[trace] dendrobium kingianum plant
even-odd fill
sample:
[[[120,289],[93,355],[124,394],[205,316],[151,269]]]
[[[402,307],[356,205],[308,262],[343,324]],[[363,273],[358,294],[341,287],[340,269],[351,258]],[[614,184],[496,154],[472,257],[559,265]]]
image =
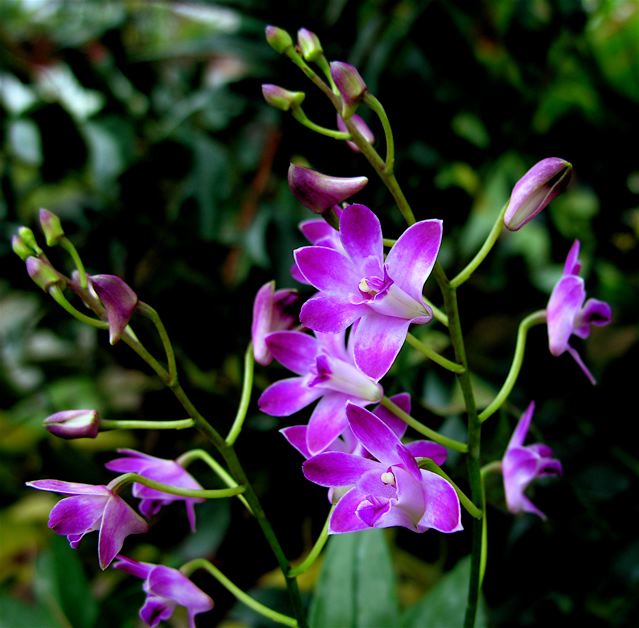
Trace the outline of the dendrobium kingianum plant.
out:
[[[103,486],[51,479],[30,481],[29,487],[66,496],[50,511],[49,527],[67,538],[74,549],[88,532],[97,531],[99,568],[113,567],[142,580],[146,599],[139,615],[149,627],[169,618],[177,605],[185,607],[192,628],[197,615],[211,610],[214,601],[188,579],[194,570],[204,570],[252,610],[282,625],[304,628],[308,623],[296,579],[313,565],[328,538],[378,528],[401,527],[419,534],[471,532],[472,547],[465,627],[473,627],[487,558],[487,511],[484,482],[490,471],[503,474],[503,501],[510,512],[544,516],[525,493],[536,478],[561,474],[562,466],[545,444],[523,445],[533,416],[532,402],[520,418],[501,460],[485,461],[481,446],[481,425],[499,410],[505,418],[517,402],[511,396],[522,366],[527,335],[534,326],[547,324],[551,355],[570,353],[593,384],[594,378],[571,343],[572,335],[586,340],[593,326],[604,326],[611,321],[611,306],[597,299],[587,299],[579,261],[579,242],[574,243],[546,307],[524,317],[519,325],[513,361],[503,384],[486,407],[478,408],[460,320],[457,293],[496,244],[503,229],[519,231],[568,186],[572,165],[555,156],[537,162],[516,184],[479,252],[451,279],[438,259],[445,225],[437,216],[416,217],[394,173],[394,141],[388,115],[355,66],[341,61],[328,62],[318,36],[303,28],[296,43],[285,30],[269,25],[265,35],[271,47],[291,60],[326,98],[337,115],[336,129],[312,123],[301,108],[307,94],[271,84],[262,87],[266,103],[294,116],[304,127],[346,145],[367,161],[389,191],[407,225],[405,231],[384,238],[380,210],[351,201],[368,183],[367,176],[331,176],[291,163],[287,178],[293,196],[315,215],[299,225],[310,245],[295,249],[291,275],[306,300],[302,303],[295,287],[276,288],[274,280],[265,283],[255,296],[251,336],[244,358],[244,376],[237,414],[223,435],[220,417],[206,418],[182,388],[172,343],[158,313],[117,275],[87,273],[80,256],[54,213],[42,209],[38,215],[47,246],[64,249],[73,267],[69,275],[52,265],[30,228],[21,226],[11,242],[34,282],[77,321],[108,332],[110,342],[128,345],[154,372],[184,408],[184,416],[165,421],[119,420],[104,417],[95,409],[60,410],[44,420],[47,431],[61,438],[96,438],[104,430],[198,430],[208,447],[186,451],[167,459],[131,449],[122,450],[105,467],[119,475]],[[135,557],[133,540],[176,510],[162,508],[176,501],[184,501],[191,530],[195,530],[195,510],[204,500],[237,497],[260,529],[281,571],[291,601],[286,613],[264,605],[237,586],[204,556],[178,567],[147,563],[120,555],[122,548]],[[270,369],[273,359],[293,374],[265,386],[256,402],[261,411],[282,421],[281,433],[305,460],[291,458],[292,468],[314,484],[328,489],[327,522],[308,556],[292,567],[272,526],[235,449],[250,406],[255,362]],[[392,376],[402,374],[397,355],[413,350],[456,380],[466,408],[466,433],[455,438],[434,429],[433,420],[407,392],[385,397],[395,386]],[[149,319],[164,350],[159,358],[134,331],[140,318]],[[422,330],[436,326],[448,336],[452,350],[446,357],[422,339]],[[452,452],[466,460],[467,476],[454,480],[443,468]],[[197,460],[218,478],[219,486],[207,488],[187,468]],[[372,126],[384,134],[385,156],[376,151]],[[365,121],[364,108],[373,113],[376,123]],[[441,307],[432,301],[439,288]]]

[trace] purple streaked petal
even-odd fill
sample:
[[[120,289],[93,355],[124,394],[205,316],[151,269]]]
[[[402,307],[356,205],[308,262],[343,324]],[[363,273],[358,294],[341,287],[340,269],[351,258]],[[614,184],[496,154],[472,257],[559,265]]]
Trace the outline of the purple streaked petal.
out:
[[[94,485],[48,479],[46,480],[39,480],[27,482],[26,485],[40,490],[55,492],[68,495],[111,495],[110,491],[106,486],[100,485]]]
[[[301,247],[294,251],[295,260],[299,269],[310,284],[318,289],[342,295],[347,301],[351,295],[357,296],[356,292],[361,276],[351,260],[340,252],[330,248],[318,246]]]
[[[284,428],[279,430],[280,432],[292,446],[300,452],[304,458],[309,458],[311,455],[306,445],[307,433],[307,425],[297,425]]]
[[[349,402],[346,406],[346,414],[351,429],[356,437],[368,451],[384,465],[389,466],[400,462],[399,450],[404,449],[399,439],[392,429],[372,413]],[[416,464],[413,458],[411,463]]]
[[[378,380],[385,375],[392,365],[404,342],[411,321],[399,318],[385,316],[371,311],[361,318],[357,329],[352,332],[355,336],[354,341],[354,356],[356,365],[366,374],[374,379]]]
[[[568,340],[573,332],[576,320],[585,298],[585,289],[583,279],[574,275],[564,275],[557,283],[553,289],[547,307],[547,322],[550,353],[555,356],[561,355],[568,348]]]
[[[148,577],[148,592],[172,601],[188,609],[190,616],[210,610],[213,606],[213,600],[200,589],[188,578],[179,571],[159,564],[150,573]]]
[[[426,470],[421,470],[423,484],[425,495],[425,511],[419,523],[420,527],[431,528],[446,533],[456,532],[462,529],[460,503],[457,494],[451,485],[443,478],[436,474]]]
[[[346,453],[338,452],[324,452],[309,458],[303,465],[303,473],[308,480],[325,487],[347,486],[356,484],[364,474],[370,471],[377,471],[378,475],[382,471],[380,464],[372,460]]]
[[[520,418],[508,444],[507,448],[518,447],[522,446],[528,433],[534,412],[535,408],[535,402],[531,401],[527,408]]]
[[[582,371],[590,381],[592,385],[596,385],[597,381],[590,371],[577,351],[571,346],[567,344],[566,350],[573,358]]]
[[[266,345],[272,356],[286,368],[298,375],[304,375],[308,373],[314,363],[318,347],[316,338],[307,334],[296,331],[278,331],[270,333],[266,337]]]
[[[340,296],[335,296],[319,292],[303,304],[300,313],[300,320],[305,326],[318,332],[331,333],[341,332],[368,311],[365,305],[354,305],[346,301]]]
[[[176,604],[161,598],[151,595],[147,595],[145,602],[141,609],[139,614],[141,619],[151,628],[155,628],[161,621],[167,621],[173,614]]]
[[[83,534],[98,529],[106,504],[110,497],[102,495],[80,495],[62,499],[52,509],[49,516],[48,527],[61,535],[68,535]]]
[[[425,497],[422,476],[418,470],[417,477],[401,467],[395,466],[391,468],[394,474],[396,482],[396,492],[397,496],[393,508],[392,516],[385,517],[385,521],[379,523],[386,527],[393,525],[401,525],[415,531],[422,531],[417,527],[425,511]]]
[[[590,333],[590,328],[592,325],[599,326],[607,326],[611,321],[611,308],[609,304],[600,300],[591,298],[587,300],[577,318],[576,324],[573,333],[581,338],[587,338]]]
[[[400,237],[390,251],[386,259],[386,267],[391,278],[402,290],[421,303],[423,286],[431,272],[437,258],[442,238],[442,220],[425,220],[417,223],[408,228]]]
[[[398,525],[403,525],[404,522],[397,522],[398,517],[392,515],[399,515],[399,518],[405,519],[405,516],[402,512],[392,511],[392,503],[389,499],[385,499],[375,495],[367,495],[365,499],[361,501],[356,510],[356,514],[367,526],[380,528]],[[390,517],[390,523],[384,524],[384,520],[388,521]],[[391,516],[387,517],[390,513]]]
[[[357,509],[364,497],[355,487],[343,495],[336,506],[331,516],[329,524],[329,534],[335,534],[353,532],[369,528],[369,526],[360,519],[356,514]]]
[[[266,334],[272,331],[271,326],[272,311],[275,288],[275,281],[270,281],[263,285],[258,291],[255,298],[253,306],[253,316],[251,330],[251,334],[255,359],[259,364],[266,365],[270,363],[270,354],[266,345],[265,340]]]
[[[407,424],[384,406],[380,405],[374,409],[373,413],[389,427],[395,433],[397,437],[401,439],[404,435],[407,429]],[[410,415],[411,407],[411,401],[409,393],[400,393],[390,397],[390,400]]]
[[[136,294],[120,277],[105,274],[90,276],[90,283],[105,309],[109,326],[110,344],[114,344],[119,340],[136,308],[138,303],[138,298]]]
[[[376,215],[365,205],[353,204],[346,208],[342,216],[340,227],[341,241],[345,250],[359,271],[360,276],[357,282],[367,275],[383,276],[383,248],[381,224]]]
[[[421,440],[406,444],[405,446],[413,457],[429,458],[438,465],[443,465],[447,458],[447,451],[444,446],[430,441]]]
[[[121,549],[125,539],[128,535],[148,532],[148,525],[124,500],[117,495],[113,495],[107,502],[105,507],[99,534],[98,551],[99,563],[102,570],[106,569]]]
[[[564,267],[563,272],[564,275],[578,275],[581,270],[581,264],[578,259],[580,251],[580,244],[579,240],[575,240],[567,256]]]
[[[288,416],[297,412],[310,404],[322,395],[324,391],[320,389],[307,387],[302,377],[298,377],[281,380],[276,382],[267,388],[262,394],[258,400],[258,405],[261,411],[272,416]]]
[[[307,435],[307,448],[311,454],[317,454],[326,449],[344,430],[347,425],[347,421],[345,411],[345,407],[348,397],[341,393],[327,392],[317,405],[309,421]]]
[[[147,563],[137,561],[119,554],[116,558],[118,562],[114,563],[113,567],[131,575],[142,579],[146,579],[151,570],[154,568],[154,565]]]
[[[342,247],[339,239],[339,232],[330,225],[323,219],[310,219],[300,223],[299,228],[306,239],[314,245],[319,245],[325,247],[338,249]]]

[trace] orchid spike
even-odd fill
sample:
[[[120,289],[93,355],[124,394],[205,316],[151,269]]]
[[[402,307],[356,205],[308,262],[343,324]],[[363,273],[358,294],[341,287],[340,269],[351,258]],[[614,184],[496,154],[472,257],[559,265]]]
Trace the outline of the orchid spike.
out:
[[[395,432],[379,418],[364,409],[349,403],[346,412],[350,428],[365,450],[370,453],[371,458],[335,451],[321,453],[310,458],[303,465],[304,474],[311,482],[328,487],[343,487],[347,489],[338,502],[329,522],[329,533],[334,534],[351,532],[372,527],[379,528],[401,526],[419,533],[431,528],[447,533],[462,530],[459,498],[453,487],[441,476],[419,468],[415,458],[423,456],[419,446],[414,449],[402,444]]]
[[[195,615],[209,611],[213,608],[213,600],[178,570],[161,565],[139,562],[123,556],[119,555],[113,567],[144,580],[143,589],[147,596],[144,604],[140,610],[139,616],[146,625],[153,628],[163,621],[167,621],[172,615],[177,605],[185,607],[188,614],[189,628],[195,628]]]
[[[262,84],[262,93],[266,102],[273,107],[283,111],[289,111],[293,107],[299,107],[305,98],[305,92],[295,92],[287,90],[279,86],[271,84]]]
[[[298,268],[306,280],[320,291],[303,305],[300,314],[301,323],[317,332],[336,333],[359,321],[353,332],[355,362],[361,371],[378,380],[388,371],[404,343],[410,324],[423,324],[432,320],[432,312],[424,302],[422,295],[423,286],[435,263],[442,239],[442,224],[440,220],[426,220],[414,224],[401,235],[384,260],[381,225],[374,213],[364,205],[349,205],[342,214],[339,234],[342,250],[321,246],[303,247],[295,251],[295,260]]]
[[[266,343],[273,357],[298,376],[273,383],[263,392],[258,402],[261,411],[272,416],[290,416],[320,398],[311,416],[306,437],[307,450],[313,454],[321,452],[341,435],[347,426],[345,410],[346,402],[351,401],[359,405],[366,405],[381,400],[384,391],[375,379],[367,376],[358,369],[353,361],[352,348],[344,345],[345,333],[331,334],[316,333],[315,337],[295,331],[273,332],[266,337]]]
[[[514,186],[504,218],[504,224],[509,230],[514,231],[518,230],[537,215],[555,198],[565,190],[570,180],[572,165],[563,159],[553,157],[542,160],[533,166]]]
[[[531,402],[517,424],[509,443],[502,461],[502,469],[505,493],[508,510],[513,513],[527,512],[535,514],[546,520],[546,516],[525,496],[525,490],[536,478],[561,474],[563,469],[559,460],[552,458],[552,450],[547,446],[540,443],[526,446],[522,445],[529,430],[535,406],[534,402]]]
[[[57,503],[53,508],[49,516],[48,526],[57,533],[66,536],[72,548],[76,549],[84,535],[93,531],[99,530],[98,553],[100,569],[106,569],[121,549],[125,539],[128,535],[148,532],[148,524],[120,497],[109,486],[93,485],[55,480],[38,480],[25,483],[30,487],[46,491],[54,492],[69,496]]]
[[[117,449],[118,453],[124,454],[124,457],[114,459],[105,464],[106,469],[121,473],[135,473],[155,481],[180,488],[195,489],[202,489],[201,485],[176,461],[152,456],[131,449]],[[141,500],[139,507],[140,511],[145,517],[150,518],[158,513],[162,507],[177,501],[183,501],[186,507],[187,515],[191,530],[195,532],[195,516],[194,505],[206,501],[201,498],[186,497],[167,493],[143,485],[138,483],[134,483],[132,489],[133,496]]]
[[[91,285],[105,309],[109,326],[110,344],[113,345],[119,341],[138,304],[138,298],[135,292],[119,277],[113,275],[101,274],[88,277]]]
[[[44,420],[44,427],[52,434],[61,438],[67,439],[84,438],[96,438],[99,431],[100,423],[99,413],[95,410],[89,409],[77,409],[58,412],[48,417]]]
[[[340,114],[345,120],[352,116],[368,90],[367,86],[356,67],[350,64],[338,61],[335,61],[330,64],[331,75],[342,98],[342,107]]]
[[[547,307],[547,321],[550,353],[554,356],[558,356],[567,351],[573,358],[590,381],[595,385],[596,381],[579,354],[568,342],[572,334],[584,339],[588,337],[592,325],[599,326],[604,326],[609,324],[611,320],[611,309],[608,303],[595,299],[586,299],[584,280],[579,275],[581,268],[579,257],[580,244],[577,239],[573,244],[567,257],[562,276],[553,288]]]
[[[323,49],[320,41],[317,35],[311,31],[305,28],[298,29],[297,38],[298,47],[304,59],[309,62],[315,62],[323,53]]]

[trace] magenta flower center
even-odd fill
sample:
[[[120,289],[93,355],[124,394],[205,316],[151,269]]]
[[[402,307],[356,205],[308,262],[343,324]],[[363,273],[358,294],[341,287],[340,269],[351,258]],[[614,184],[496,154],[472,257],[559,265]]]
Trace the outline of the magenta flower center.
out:
[[[316,357],[315,363],[310,372],[312,378],[309,383],[310,387],[319,386],[357,398],[372,401],[379,401],[382,396],[381,386],[365,375],[353,365],[337,358],[331,357],[325,354],[321,354]]]
[[[381,474],[380,478],[383,484],[392,486],[396,486],[396,480],[394,474],[390,471],[388,471]]]

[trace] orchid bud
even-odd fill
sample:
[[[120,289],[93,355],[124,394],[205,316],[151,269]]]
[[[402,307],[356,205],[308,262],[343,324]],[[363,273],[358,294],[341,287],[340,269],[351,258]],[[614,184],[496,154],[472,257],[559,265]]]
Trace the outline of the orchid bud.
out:
[[[52,434],[61,438],[67,439],[84,438],[95,438],[99,432],[100,422],[99,414],[96,410],[84,409],[57,412],[44,420],[44,427]]]
[[[295,92],[287,90],[279,86],[271,84],[264,84],[262,87],[262,92],[266,102],[273,107],[287,112],[292,107],[298,107],[305,99],[305,92]]]
[[[307,29],[303,28],[297,31],[297,42],[301,53],[304,59],[309,62],[313,62],[314,61],[323,54],[323,49],[320,41],[316,34]]]
[[[288,183],[293,194],[301,204],[315,213],[320,214],[340,203],[363,189],[369,180],[365,177],[335,177],[326,175],[311,169],[291,164],[288,173]]]
[[[374,144],[375,138],[373,133],[363,118],[356,114],[352,114],[350,121],[369,144]],[[342,118],[338,113],[337,118],[337,125],[339,130],[343,132],[348,132],[348,128]],[[355,152],[360,152],[360,150],[356,144],[350,140],[345,143],[349,146],[349,148]]]
[[[114,345],[121,337],[138,304],[138,298],[135,292],[120,278],[115,275],[94,275],[90,277],[90,284],[95,291],[106,312],[110,336],[110,344]]]
[[[367,86],[358,71],[353,65],[343,62],[336,61],[330,64],[331,76],[342,97],[343,103],[341,114],[343,118],[347,119],[351,117],[367,91]]]
[[[44,291],[48,292],[51,287],[63,283],[63,279],[48,261],[30,255],[26,260],[26,265],[27,271],[32,280]]]
[[[46,209],[43,208],[39,210],[39,219],[42,230],[45,236],[47,245],[50,246],[55,246],[59,241],[65,235],[61,225],[59,217]]]
[[[285,53],[289,48],[293,46],[293,41],[288,32],[281,28],[270,25],[265,28],[266,39],[269,45],[278,53]]]
[[[25,261],[28,256],[38,256],[42,254],[42,250],[38,245],[32,230],[26,226],[22,226],[18,230],[16,235],[12,239],[12,247],[15,253]]]
[[[504,218],[504,224],[509,230],[514,231],[518,230],[538,214],[557,196],[566,189],[569,181],[572,165],[563,159],[553,157],[542,160],[533,166],[514,186]]]

